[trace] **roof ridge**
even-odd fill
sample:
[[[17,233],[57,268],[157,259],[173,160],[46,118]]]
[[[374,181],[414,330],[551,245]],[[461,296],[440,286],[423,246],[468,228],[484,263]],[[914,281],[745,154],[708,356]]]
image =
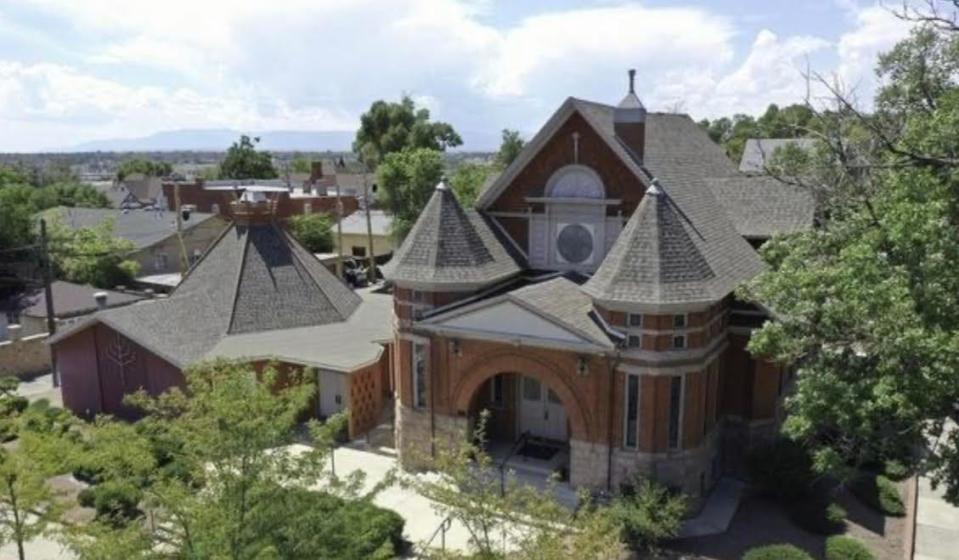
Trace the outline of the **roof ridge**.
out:
[[[240,283],[242,279],[244,270],[246,263],[246,256],[248,251],[248,247],[250,242],[249,231],[244,233],[243,246],[238,260],[238,264],[235,278],[231,285],[233,292],[232,302],[230,310],[229,321],[223,334],[225,336],[232,330],[236,315],[236,310],[240,289]],[[234,222],[233,228],[239,231],[239,225]],[[248,230],[249,226],[245,226]]]

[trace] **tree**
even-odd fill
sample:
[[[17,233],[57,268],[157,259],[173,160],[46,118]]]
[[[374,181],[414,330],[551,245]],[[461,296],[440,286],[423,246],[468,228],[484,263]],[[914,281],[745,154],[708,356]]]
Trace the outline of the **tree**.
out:
[[[501,145],[495,157],[495,163],[500,169],[504,169],[515,160],[525,145],[525,141],[521,137],[519,131],[515,130],[505,129],[502,132],[502,140]]]
[[[233,143],[227,151],[226,155],[220,166],[220,175],[225,178],[242,180],[247,179],[272,179],[278,176],[272,162],[272,158],[268,152],[257,152],[256,147],[260,140],[257,136],[253,138],[243,134],[238,141]]]
[[[443,176],[444,166],[440,151],[424,148],[388,154],[377,170],[380,200],[393,216],[392,235],[399,243],[403,240],[428,202],[437,184]]]
[[[161,161],[155,161],[143,158],[134,158],[126,160],[119,165],[116,174],[118,180],[122,181],[127,177],[134,174],[141,174],[148,177],[164,177],[170,175],[173,171],[173,167],[169,162]]]
[[[622,526],[607,508],[597,507],[592,504],[587,493],[581,493],[579,506],[576,512],[557,500],[554,487],[550,486],[543,490],[518,482],[512,472],[503,480],[484,448],[486,423],[489,414],[484,411],[471,439],[437,445],[437,454],[433,463],[439,477],[415,477],[407,482],[421,494],[431,499],[438,514],[462,525],[470,534],[471,555],[462,558],[504,558],[507,552],[518,558],[528,557],[546,560],[576,558],[609,559],[621,557],[624,548],[620,540]]]
[[[126,257],[136,248],[131,241],[115,237],[113,233],[113,220],[108,220],[89,228],[72,229],[63,224],[56,214],[49,214],[52,218],[49,224],[50,239],[49,250],[58,277],[71,282],[91,285],[102,288],[111,288],[115,286],[129,284],[139,272],[139,263]]]
[[[312,253],[328,253],[334,250],[334,242],[331,217],[325,214],[305,214],[291,217],[289,221],[290,230],[293,236]]]
[[[756,354],[799,366],[795,390],[786,403],[790,414],[784,427],[787,434],[812,448],[817,469],[849,477],[858,469],[892,460],[930,470],[935,482],[945,484],[947,499],[959,504],[959,432],[946,429],[946,424],[959,420],[959,276],[959,148],[954,140],[959,133],[959,87],[954,73],[947,76],[926,69],[959,64],[959,38],[956,31],[922,27],[880,59],[878,70],[887,83],[878,94],[875,114],[862,114],[835,84],[820,82],[834,93],[828,110],[814,110],[821,127],[816,148],[794,167],[780,161],[790,174],[779,178],[814,189],[821,200],[820,228],[771,240],[761,250],[768,269],[741,290],[741,295],[771,308],[777,316],[753,334],[748,348]],[[936,440],[940,442],[920,457],[914,451]]]
[[[730,159],[736,162],[740,161],[747,140],[751,138],[794,138],[806,136],[819,129],[813,110],[802,104],[793,104],[781,109],[775,104],[770,104],[762,115],[757,118],[743,114],[737,114],[730,117],[722,117],[711,121],[704,119],[700,123],[712,140],[722,145]]]
[[[391,548],[397,524],[382,520],[383,512],[369,503],[380,487],[361,495],[362,477],[358,472],[344,478],[334,477],[326,465],[335,436],[345,425],[345,416],[336,416],[325,424],[310,424],[310,447],[290,448],[298,433],[298,419],[307,408],[316,389],[300,371],[279,372],[271,365],[259,371],[246,364],[218,361],[197,365],[186,371],[186,385],[152,398],[141,392],[127,401],[147,415],[135,429],[113,427],[104,435],[105,423],[88,442],[93,455],[107,458],[97,478],[100,484],[115,483],[135,485],[142,490],[144,508],[151,513],[154,529],[143,537],[129,529],[139,523],[99,523],[74,531],[66,541],[85,558],[113,558],[109,548],[120,543],[142,557],[148,550],[162,550],[176,557],[249,559],[329,557],[330,542],[299,533],[336,535],[343,550],[355,550],[358,558]],[[122,456],[142,457],[145,448],[153,448],[158,469],[145,469],[150,461],[117,459]],[[116,449],[97,451],[104,444]],[[323,493],[308,490],[322,485]]]
[[[352,146],[353,150],[370,169],[374,169],[385,160],[388,155],[406,150],[426,149],[443,152],[446,148],[462,145],[462,140],[450,124],[443,122],[431,122],[429,110],[425,108],[417,108],[410,96],[403,96],[399,103],[389,102],[379,100],[373,103],[368,111],[361,116],[361,125]]]
[[[0,448],[0,540],[16,543],[19,560],[26,560],[24,544],[47,531],[52,523],[59,519],[62,506],[47,479],[61,470],[63,464],[57,457],[60,446],[51,436],[24,432],[13,448]]]
[[[493,170],[489,165],[478,164],[474,163],[466,163],[459,166],[452,175],[450,179],[450,185],[456,195],[459,203],[464,207],[472,207],[480,192],[482,187]]]
[[[668,489],[647,478],[633,475],[621,489],[621,494],[615,498],[611,507],[613,516],[623,525],[623,537],[633,549],[657,552],[661,542],[677,536],[686,510],[685,497],[677,495],[672,495]]]

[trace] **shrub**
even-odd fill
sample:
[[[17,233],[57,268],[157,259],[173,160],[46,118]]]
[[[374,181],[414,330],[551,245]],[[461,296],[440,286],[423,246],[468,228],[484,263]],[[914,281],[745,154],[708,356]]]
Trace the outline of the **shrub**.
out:
[[[77,497],[77,501],[80,506],[88,508],[92,508],[95,507],[95,492],[94,487],[88,487],[83,489],[78,493]]]
[[[827,539],[826,544],[826,560],[875,560],[874,554],[861,542],[850,537],[836,535]]]
[[[93,487],[94,503],[98,519],[111,523],[118,526],[124,525],[129,521],[136,518],[140,515],[138,505],[142,497],[140,489],[129,483],[114,481],[107,481],[103,483]]]
[[[909,477],[911,473],[911,468],[899,461],[894,459],[885,461],[883,468],[884,474],[890,479],[894,481],[900,481]]]
[[[16,395],[3,395],[0,399],[0,416],[5,417],[10,417],[22,413],[29,405],[28,399],[24,397]]]
[[[38,433],[65,434],[75,423],[75,419],[69,411],[61,408],[52,406],[46,399],[41,399],[29,404],[19,417],[20,429]]]
[[[781,501],[793,502],[807,495],[815,478],[812,458],[806,449],[797,442],[787,439],[780,439],[757,448],[751,453],[748,459],[749,470],[754,482],[769,496]]]
[[[805,530],[815,534],[824,535],[831,535],[843,531],[845,524],[846,510],[836,503],[831,503],[828,499],[821,497],[811,497],[799,501],[789,508],[790,518],[799,526]]]
[[[788,544],[776,544],[764,546],[754,548],[748,551],[742,556],[742,560],[813,560],[812,556],[796,546]]]
[[[892,516],[905,516],[905,506],[896,484],[887,477],[870,473],[861,473],[850,482],[849,488],[858,499],[868,506],[881,513]]]
[[[0,443],[5,443],[13,440],[18,437],[18,429],[16,420],[13,418],[0,418]]]
[[[683,496],[672,495],[666,488],[640,476],[634,476],[621,486],[621,494],[614,501],[611,508],[614,517],[622,524],[624,541],[635,549],[655,550],[660,541],[677,536],[686,506]]]

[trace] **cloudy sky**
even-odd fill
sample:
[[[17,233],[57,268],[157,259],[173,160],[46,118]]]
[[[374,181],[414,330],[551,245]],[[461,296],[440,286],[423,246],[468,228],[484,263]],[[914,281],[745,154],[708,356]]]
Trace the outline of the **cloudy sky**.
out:
[[[625,91],[625,68],[637,67],[639,95],[651,110],[680,110],[698,118],[742,112],[759,113],[770,101],[784,104],[801,100],[806,89],[801,73],[807,65],[818,72],[838,76],[867,102],[875,85],[872,70],[877,53],[887,49],[907,32],[905,25],[876,3],[847,0],[580,1],[500,0],[0,0],[0,151],[27,151],[65,147],[96,139],[134,137],[171,129],[228,128],[242,130],[354,130],[360,113],[376,98],[396,99],[405,92],[462,131],[493,131],[506,127],[534,132],[564,98],[571,95],[615,104]]]

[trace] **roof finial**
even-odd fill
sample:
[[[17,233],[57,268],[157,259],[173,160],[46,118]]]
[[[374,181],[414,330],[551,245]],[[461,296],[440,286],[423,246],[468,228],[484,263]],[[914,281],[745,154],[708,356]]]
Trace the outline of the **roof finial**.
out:
[[[436,185],[435,190],[440,191],[447,191],[450,189],[448,188],[446,175],[442,176],[438,184]]]
[[[663,193],[660,183],[658,179],[654,177],[646,191],[646,194],[655,195],[659,195]]]
[[[634,81],[635,81],[636,69],[628,69],[629,83],[629,93],[635,94]]]

